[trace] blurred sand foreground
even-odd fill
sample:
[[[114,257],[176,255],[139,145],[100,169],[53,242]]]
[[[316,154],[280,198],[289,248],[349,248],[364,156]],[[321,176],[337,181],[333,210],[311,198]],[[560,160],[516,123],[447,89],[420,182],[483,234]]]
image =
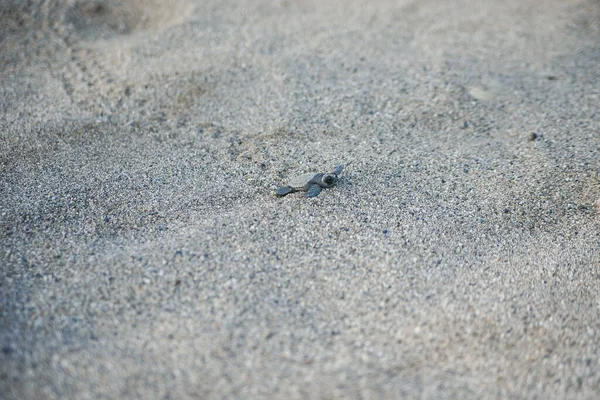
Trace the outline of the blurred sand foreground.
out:
[[[599,0],[425,1],[317,1],[0,0],[0,397],[9,399],[186,398],[519,398],[594,399],[600,394],[600,48],[600,4]],[[308,201],[299,194],[275,199],[273,189],[294,173],[329,170],[351,161],[339,185]]]

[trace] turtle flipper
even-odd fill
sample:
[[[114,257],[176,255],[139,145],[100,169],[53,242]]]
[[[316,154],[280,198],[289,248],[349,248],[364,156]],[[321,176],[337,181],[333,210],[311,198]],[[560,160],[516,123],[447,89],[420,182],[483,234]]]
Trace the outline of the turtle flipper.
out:
[[[343,165],[341,165],[337,167],[332,173],[334,175],[339,175],[341,173],[345,166]]]
[[[315,183],[310,186],[306,194],[306,198],[310,198],[318,196],[322,189],[322,187],[318,184]]]
[[[279,196],[284,196],[291,193],[295,191],[294,188],[293,188],[289,186],[282,186],[277,188],[276,193]]]

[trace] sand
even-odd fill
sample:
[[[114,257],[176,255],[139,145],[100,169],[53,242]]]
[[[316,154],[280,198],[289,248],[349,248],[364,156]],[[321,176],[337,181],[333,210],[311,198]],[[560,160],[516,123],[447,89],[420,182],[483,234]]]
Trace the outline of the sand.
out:
[[[592,399],[600,397],[600,6],[598,0],[496,1],[189,1],[128,0],[32,1],[3,0],[0,6],[0,397],[8,399],[363,398],[521,398]],[[326,171],[350,162],[337,186],[310,200],[297,193],[278,199],[272,191],[293,174]]]

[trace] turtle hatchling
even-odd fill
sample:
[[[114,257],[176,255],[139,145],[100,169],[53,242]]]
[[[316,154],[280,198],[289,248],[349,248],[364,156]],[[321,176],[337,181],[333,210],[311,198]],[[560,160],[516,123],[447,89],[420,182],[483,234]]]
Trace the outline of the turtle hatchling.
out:
[[[332,173],[310,173],[297,176],[290,179],[287,185],[277,188],[276,193],[279,196],[284,196],[288,194],[300,191],[305,191],[308,199],[319,195],[323,188],[329,188],[335,185],[339,178],[338,176],[342,171],[345,166],[341,165],[336,168]]]

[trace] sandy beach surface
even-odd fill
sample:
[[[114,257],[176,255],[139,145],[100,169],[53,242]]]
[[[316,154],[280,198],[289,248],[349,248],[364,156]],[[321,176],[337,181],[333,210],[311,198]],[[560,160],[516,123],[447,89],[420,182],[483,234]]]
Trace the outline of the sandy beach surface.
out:
[[[384,1],[0,0],[0,398],[5,399],[218,399],[222,398],[351,399],[424,398],[599,399],[600,389],[600,8],[599,0],[421,1]],[[297,173],[330,171],[349,162],[338,185],[309,200],[297,193],[278,199],[273,190]]]

